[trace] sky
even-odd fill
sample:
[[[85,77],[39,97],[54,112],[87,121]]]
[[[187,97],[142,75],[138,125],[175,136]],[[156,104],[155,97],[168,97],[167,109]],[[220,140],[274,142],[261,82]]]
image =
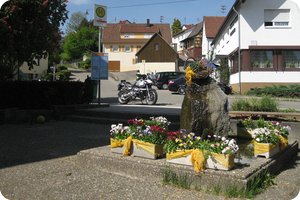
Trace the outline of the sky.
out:
[[[88,12],[87,18],[90,20],[94,18],[94,6],[95,4],[107,6],[107,17],[108,23],[113,23],[118,22],[121,20],[129,20],[130,22],[145,23],[148,18],[151,23],[161,23],[159,22],[172,24],[175,18],[179,19],[182,25],[185,24],[195,24],[201,22],[204,16],[226,16],[235,1],[236,0],[69,0],[67,7],[69,19],[72,13],[80,11],[84,13]],[[221,8],[223,4],[226,8],[225,12],[222,13]],[[63,30],[66,29],[64,25]]]

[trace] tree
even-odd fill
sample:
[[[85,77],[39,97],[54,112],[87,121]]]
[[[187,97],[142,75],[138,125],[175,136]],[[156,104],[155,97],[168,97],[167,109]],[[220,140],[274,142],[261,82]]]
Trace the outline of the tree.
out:
[[[55,0],[51,1],[47,0],[9,0],[1,7],[0,14],[0,72],[14,72],[26,61],[31,68],[37,59],[44,58],[58,47],[61,36],[59,28],[67,19],[66,0]],[[11,78],[13,74],[2,74],[1,78]]]
[[[81,58],[82,57],[84,53],[98,50],[98,36],[99,32],[96,28],[92,27],[93,28],[85,27],[81,27],[76,33],[74,32],[69,33],[64,39],[63,44],[63,52],[61,55],[62,59],[68,61]]]
[[[219,72],[220,82],[225,84],[228,85],[230,81],[230,73],[228,63],[228,59],[226,58],[222,58],[220,64],[221,65],[217,68],[218,74]]]
[[[77,32],[80,27],[83,20],[87,21],[86,19],[86,15],[82,12],[78,11],[80,12],[76,12],[72,14],[68,23],[67,22],[66,32],[67,34],[73,32]]]
[[[172,34],[174,35],[181,31],[182,29],[181,23],[180,20],[179,20],[175,18],[174,19],[172,26]]]

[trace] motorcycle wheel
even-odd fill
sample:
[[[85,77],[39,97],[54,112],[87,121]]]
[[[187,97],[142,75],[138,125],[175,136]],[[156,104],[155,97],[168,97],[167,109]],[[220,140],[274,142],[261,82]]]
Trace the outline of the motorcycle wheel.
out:
[[[123,91],[120,91],[118,94],[118,100],[120,104],[127,104],[129,101],[129,99],[124,97],[125,94],[127,94]]]
[[[151,90],[150,89],[149,94],[146,95],[146,100],[147,104],[153,105],[156,104],[158,97],[156,90]]]

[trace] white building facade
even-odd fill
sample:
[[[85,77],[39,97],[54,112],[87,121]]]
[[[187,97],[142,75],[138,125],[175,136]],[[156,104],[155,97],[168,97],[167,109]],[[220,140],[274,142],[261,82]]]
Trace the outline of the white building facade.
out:
[[[230,69],[231,70],[230,83],[234,91],[243,93],[253,88],[273,85],[300,84],[300,20],[300,1],[298,0],[242,0],[237,0],[228,14],[226,19],[219,31],[216,37],[212,43],[215,58],[228,57]]]

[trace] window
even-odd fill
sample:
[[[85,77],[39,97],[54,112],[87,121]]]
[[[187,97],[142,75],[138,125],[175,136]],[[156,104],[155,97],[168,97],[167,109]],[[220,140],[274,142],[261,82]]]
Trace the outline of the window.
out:
[[[125,52],[131,52],[131,50],[130,45],[125,45]]]
[[[300,68],[300,50],[298,51],[294,51],[290,50],[292,51],[285,50],[287,51],[282,51],[283,59],[283,63],[285,68]]]
[[[286,27],[290,26],[290,10],[288,9],[265,9],[264,12],[264,23],[265,27]]]
[[[113,45],[112,50],[114,52],[118,52],[119,50],[119,49],[117,45]]]
[[[125,40],[126,39],[134,38],[134,34],[132,33],[125,33],[124,36]]]
[[[152,36],[152,34],[146,33],[144,34],[144,38],[151,38]]]
[[[159,51],[159,44],[157,43],[154,44],[155,51]]]
[[[254,68],[273,68],[273,52],[271,51],[251,51],[251,67]]]

